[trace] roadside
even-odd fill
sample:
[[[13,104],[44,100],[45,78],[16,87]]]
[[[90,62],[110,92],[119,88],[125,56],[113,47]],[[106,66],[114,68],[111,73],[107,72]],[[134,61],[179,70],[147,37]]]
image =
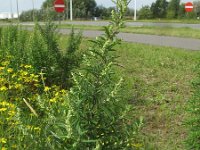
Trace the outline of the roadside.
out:
[[[200,39],[200,24],[191,24],[171,23],[162,23],[144,22],[127,22],[126,27],[127,28],[122,29],[121,32],[128,33],[144,34],[153,35],[171,36],[176,37],[189,38]],[[58,24],[58,28],[63,29],[71,29],[73,26],[75,29],[86,30],[96,30],[100,31],[103,30],[103,26],[105,26],[110,22],[104,21],[65,21],[60,24],[58,22],[54,22]],[[24,23],[20,23],[21,25],[26,26],[34,26],[34,23],[30,22],[26,22]],[[0,25],[2,26],[6,26],[10,24],[9,23],[5,24],[1,23]],[[44,22],[40,22],[41,25],[45,23]]]
[[[160,27],[146,26],[142,26],[134,27],[128,26],[125,28],[120,30],[122,31],[120,32],[129,33],[143,34],[154,35],[170,36],[179,37],[192,38],[196,39],[200,39],[200,29],[194,29],[186,27],[177,28],[169,27]],[[71,29],[72,27],[76,29],[85,30],[99,30],[99,31],[103,30],[103,27],[101,26],[83,25],[76,25],[66,24],[62,24],[57,26],[61,29]]]
[[[151,45],[155,45],[162,46],[171,47],[180,48],[188,50],[200,50],[200,39],[181,38],[177,37],[164,36],[152,35],[139,34],[127,33],[121,33],[117,36],[120,38],[124,40],[125,42],[140,43]],[[94,38],[104,33],[101,31],[89,30],[85,30],[81,32],[83,32],[83,36],[85,37]],[[59,29],[59,32],[62,34],[70,34],[71,29]]]

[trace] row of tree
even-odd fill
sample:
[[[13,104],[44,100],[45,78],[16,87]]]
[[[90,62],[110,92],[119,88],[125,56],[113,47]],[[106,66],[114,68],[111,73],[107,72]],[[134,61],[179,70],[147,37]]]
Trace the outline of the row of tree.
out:
[[[157,0],[150,5],[152,6],[144,6],[139,10],[138,11],[138,18],[141,19],[165,18],[173,19],[180,18],[195,18],[200,17],[200,2],[199,0],[194,2],[194,11],[190,13],[186,13],[185,11],[184,4],[179,2],[181,1],[179,0],[170,0],[169,2],[166,0]],[[77,0],[73,1],[73,14],[74,18],[83,19],[91,19],[94,17],[98,17],[104,19],[109,19],[110,17],[111,11],[116,8],[115,7],[111,7],[107,8],[103,6],[97,6],[97,4],[95,0]],[[20,16],[20,20],[23,21],[31,21],[35,20],[42,21],[48,19],[46,18],[50,18],[53,20],[61,20],[68,19],[69,17],[69,8],[66,9],[65,12],[60,14],[55,12],[53,5],[55,0],[46,0],[42,5],[41,9],[37,10],[31,10],[22,12]],[[127,17],[132,18],[134,15],[134,10],[129,8],[128,9],[126,15]],[[69,5],[69,0],[66,4],[67,8]]]
[[[111,7],[107,8],[103,6],[97,6],[97,4],[95,0],[77,0],[73,1],[73,16],[74,18],[83,19],[90,19],[94,17],[98,17],[104,19],[109,19],[110,17],[111,11],[116,8],[115,7]],[[25,11],[21,13],[20,18],[21,21],[31,21],[36,20],[41,21],[47,19],[45,18],[50,18],[54,20],[60,20],[67,19],[69,18],[70,10],[68,7],[65,11],[65,12],[60,14],[55,12],[53,5],[55,0],[47,0],[42,4],[41,9],[37,10],[36,9],[34,10]],[[128,9],[126,15],[129,16],[133,16],[134,14],[134,10],[132,9]],[[68,0],[66,4],[67,8],[69,5],[69,0]]]
[[[200,16],[200,1],[194,1],[193,3],[194,7],[194,11],[189,13],[185,12],[185,5],[184,3],[180,3],[180,0],[170,0],[169,2],[166,0],[156,0],[156,2],[154,2],[150,5],[152,6],[147,6],[147,5],[142,7],[139,11],[139,18],[142,19],[162,18],[175,19],[180,18],[178,19],[187,18],[195,18]]]

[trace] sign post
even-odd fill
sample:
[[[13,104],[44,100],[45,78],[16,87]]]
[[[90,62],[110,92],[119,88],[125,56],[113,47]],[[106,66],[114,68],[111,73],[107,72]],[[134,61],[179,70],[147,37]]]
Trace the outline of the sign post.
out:
[[[73,6],[72,1],[73,0],[70,0],[70,19],[72,22],[73,18],[73,9],[72,11],[73,7],[72,4]]]
[[[188,12],[192,12],[193,10],[193,3],[191,2],[187,2],[185,5],[185,11]]]
[[[135,0],[135,2],[134,7],[135,5],[134,12],[134,21],[138,20],[137,19],[137,0]]]
[[[18,20],[20,23],[20,18],[19,9],[18,0],[16,0],[17,8],[17,12]]]

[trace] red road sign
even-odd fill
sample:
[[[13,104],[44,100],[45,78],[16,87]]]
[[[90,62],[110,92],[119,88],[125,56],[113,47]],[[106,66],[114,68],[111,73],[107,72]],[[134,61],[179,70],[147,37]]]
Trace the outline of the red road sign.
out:
[[[192,12],[193,10],[193,3],[189,2],[188,1],[185,5],[185,11],[188,12]]]
[[[55,11],[59,13],[63,13],[65,9],[65,5],[64,0],[56,0],[54,3],[54,7]]]

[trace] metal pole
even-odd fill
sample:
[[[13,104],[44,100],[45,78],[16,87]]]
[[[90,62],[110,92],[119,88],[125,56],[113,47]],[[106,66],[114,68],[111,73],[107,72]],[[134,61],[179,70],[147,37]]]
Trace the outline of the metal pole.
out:
[[[66,14],[65,15],[67,16],[64,18],[68,20],[69,16],[68,18],[68,11],[69,5],[68,7],[69,2],[70,1],[66,0],[66,10],[65,8],[66,12],[65,10]]]
[[[34,0],[32,0],[32,4],[33,14],[33,22],[35,19],[35,17],[34,8],[35,10],[34,5]]]
[[[20,22],[19,15],[19,9],[18,0],[16,0],[17,6],[17,11],[18,19]]]
[[[134,21],[138,20],[137,19],[137,0],[135,0],[135,2],[134,7],[135,5],[134,12]]]
[[[10,7],[11,15],[11,19],[13,19],[13,11],[12,4],[12,0],[10,0]]]
[[[73,18],[73,9],[72,11],[73,7],[72,4],[73,6],[72,1],[73,0],[70,0],[70,19],[72,22]]]

